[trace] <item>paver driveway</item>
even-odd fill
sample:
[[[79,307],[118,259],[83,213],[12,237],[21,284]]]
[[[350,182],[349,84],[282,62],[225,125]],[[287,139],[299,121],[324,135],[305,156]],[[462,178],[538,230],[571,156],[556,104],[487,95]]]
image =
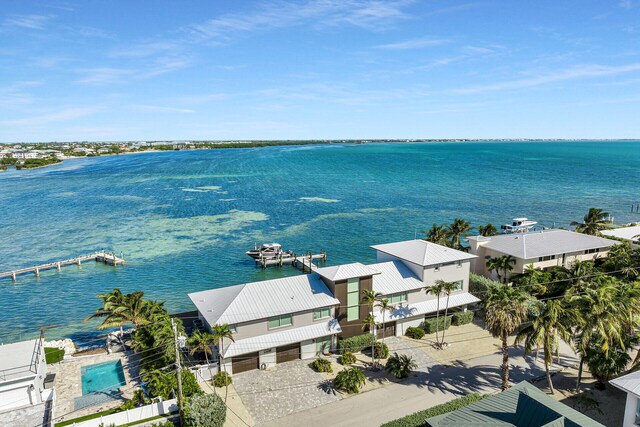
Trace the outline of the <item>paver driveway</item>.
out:
[[[310,360],[300,360],[280,364],[267,371],[256,370],[233,375],[233,383],[237,392],[256,424],[285,416],[289,414],[333,402],[341,399],[340,394],[326,393],[319,385],[327,378],[326,374],[317,373],[309,367]]]

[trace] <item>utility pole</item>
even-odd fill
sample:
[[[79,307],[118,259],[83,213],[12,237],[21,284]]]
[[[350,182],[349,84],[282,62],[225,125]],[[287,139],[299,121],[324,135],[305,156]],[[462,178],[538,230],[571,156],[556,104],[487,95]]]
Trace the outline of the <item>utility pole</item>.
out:
[[[179,340],[176,326],[173,318],[171,318],[171,322],[174,334],[175,351],[177,379],[178,389],[178,394],[177,398],[181,425],[185,424],[184,423],[183,416],[183,403],[182,382],[181,373],[182,369],[180,361],[179,344]]]

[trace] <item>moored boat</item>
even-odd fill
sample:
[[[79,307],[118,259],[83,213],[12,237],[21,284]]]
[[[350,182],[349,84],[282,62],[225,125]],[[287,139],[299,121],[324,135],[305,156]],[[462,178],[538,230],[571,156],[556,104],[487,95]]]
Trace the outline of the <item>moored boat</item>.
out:
[[[501,226],[501,228],[505,234],[512,233],[525,233],[533,230],[534,226],[539,223],[536,221],[530,220],[527,218],[514,218],[511,224],[505,224]]]

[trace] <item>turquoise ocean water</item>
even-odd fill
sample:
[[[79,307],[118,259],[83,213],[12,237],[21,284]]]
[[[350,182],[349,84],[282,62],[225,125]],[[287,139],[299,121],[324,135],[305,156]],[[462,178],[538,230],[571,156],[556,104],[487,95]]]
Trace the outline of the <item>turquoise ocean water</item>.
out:
[[[640,142],[577,142],[356,144],[169,152],[67,160],[61,165],[30,171],[0,172],[0,271],[62,259],[106,248],[122,253],[130,265],[116,269],[88,262],[79,269],[73,266],[43,273],[39,280],[30,274],[19,278],[17,283],[0,279],[0,342],[14,341],[34,334],[40,325],[57,324],[47,337],[70,336],[79,340],[92,334],[96,323],[83,324],[81,320],[99,306],[95,295],[118,287],[125,291],[143,290],[151,298],[164,300],[171,311],[194,309],[187,297],[188,292],[299,273],[290,268],[261,270],[243,253],[255,243],[275,241],[297,252],[327,250],[329,264],[374,261],[373,244],[413,238],[417,230],[461,216],[477,225],[491,222],[497,226],[519,216],[527,216],[547,226],[568,226],[573,219],[580,219],[591,206],[608,210],[618,223],[640,220],[640,214],[631,214],[631,204],[640,201]]]

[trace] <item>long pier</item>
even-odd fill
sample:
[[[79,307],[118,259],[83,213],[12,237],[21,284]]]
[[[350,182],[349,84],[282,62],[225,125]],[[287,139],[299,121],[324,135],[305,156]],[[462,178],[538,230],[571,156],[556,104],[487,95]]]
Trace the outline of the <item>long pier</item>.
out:
[[[94,253],[73,258],[34,266],[5,272],[0,272],[0,278],[4,278],[11,277],[14,282],[17,280],[17,276],[22,274],[33,273],[36,277],[40,277],[40,272],[47,270],[54,269],[60,271],[62,266],[74,265],[81,266],[82,262],[93,260],[107,265],[116,266],[126,264],[125,260],[116,256],[114,253],[102,252],[98,252]]]
[[[269,266],[281,266],[286,264],[290,264],[296,268],[300,269],[304,272],[312,272],[319,268],[312,260],[320,260],[320,262],[326,262],[326,252],[322,251],[318,254],[307,253],[303,255],[287,254],[281,254],[277,256],[268,258],[262,257],[256,259],[256,263],[261,265],[263,269],[267,268]]]

